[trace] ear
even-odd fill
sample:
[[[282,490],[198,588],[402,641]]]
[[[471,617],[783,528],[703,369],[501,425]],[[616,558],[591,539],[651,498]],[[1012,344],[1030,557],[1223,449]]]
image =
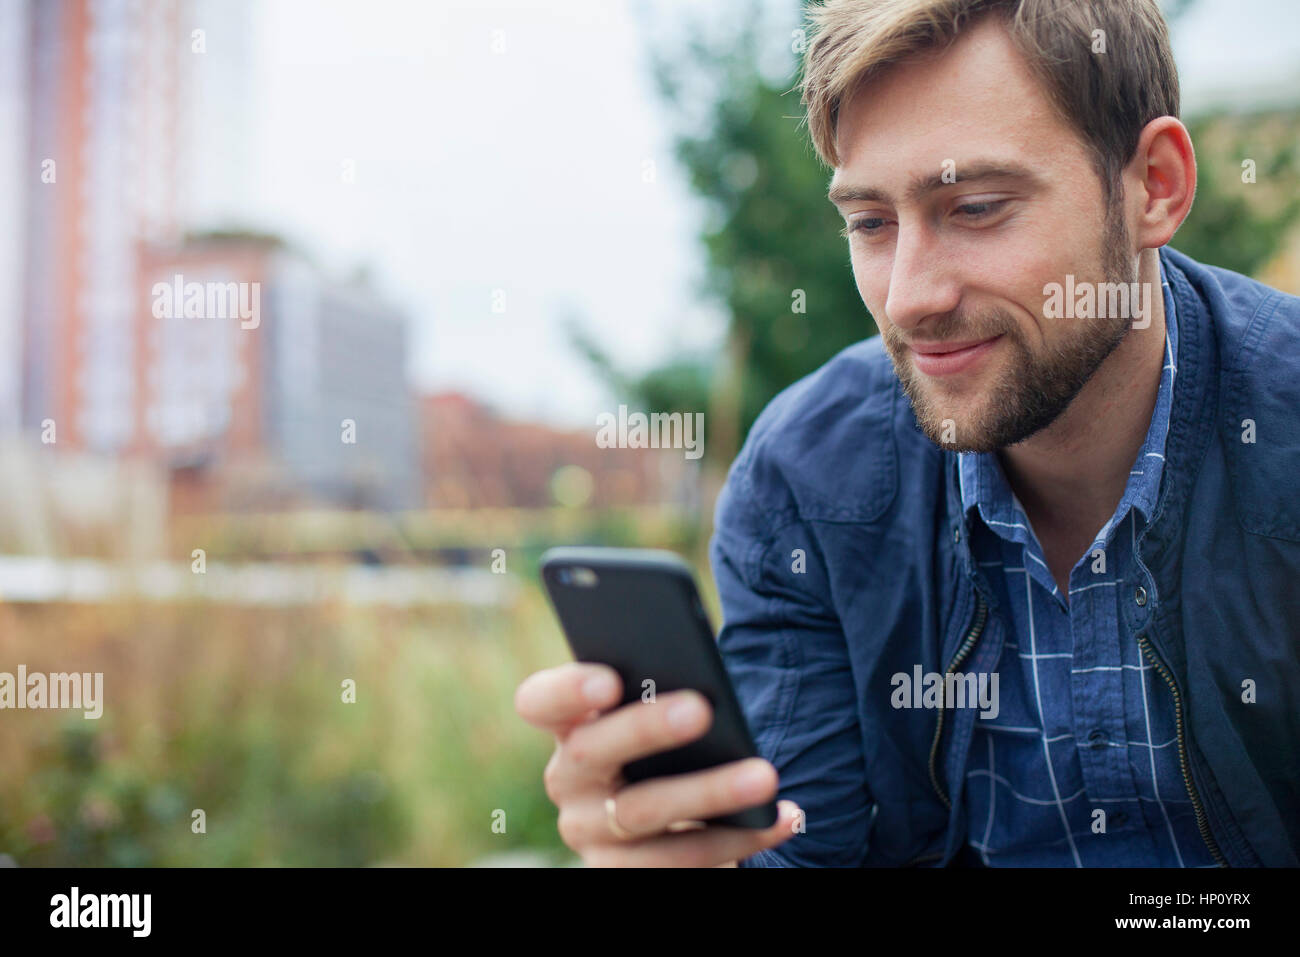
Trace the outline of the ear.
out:
[[[1143,129],[1133,158],[1124,172],[1125,190],[1132,231],[1138,250],[1160,247],[1169,242],[1190,211],[1196,188],[1196,166],[1193,146],[1187,128],[1175,117],[1164,116],[1152,120]]]

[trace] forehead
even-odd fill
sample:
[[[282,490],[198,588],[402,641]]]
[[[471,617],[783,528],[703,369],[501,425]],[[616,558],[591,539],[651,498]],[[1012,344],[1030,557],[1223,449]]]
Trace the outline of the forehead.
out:
[[[837,124],[839,163],[831,184],[870,175],[873,180],[898,181],[941,166],[949,158],[960,166],[964,157],[1003,156],[1042,171],[1086,161],[1082,139],[1054,110],[1046,91],[998,18],[988,17],[965,32],[946,49],[924,52],[887,68],[842,101]]]

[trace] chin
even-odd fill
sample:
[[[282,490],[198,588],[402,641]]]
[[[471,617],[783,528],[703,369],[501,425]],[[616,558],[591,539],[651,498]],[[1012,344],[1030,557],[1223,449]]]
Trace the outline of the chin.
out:
[[[965,408],[954,414],[945,414],[939,410],[950,404],[941,399],[934,401],[932,397],[926,396],[920,413],[917,402],[913,401],[913,410],[921,430],[931,442],[944,449],[959,452],[990,452],[1002,447],[1006,443],[1000,443],[995,429],[989,427],[987,410],[982,408],[973,409]]]

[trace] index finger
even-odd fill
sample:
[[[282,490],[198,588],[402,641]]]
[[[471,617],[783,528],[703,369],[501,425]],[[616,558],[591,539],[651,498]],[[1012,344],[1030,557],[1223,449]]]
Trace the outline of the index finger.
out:
[[[540,671],[528,676],[517,688],[514,699],[515,711],[528,723],[553,733],[558,733],[583,719],[593,711],[611,707],[621,700],[622,684],[616,671],[608,666],[591,662],[569,662],[562,665]]]

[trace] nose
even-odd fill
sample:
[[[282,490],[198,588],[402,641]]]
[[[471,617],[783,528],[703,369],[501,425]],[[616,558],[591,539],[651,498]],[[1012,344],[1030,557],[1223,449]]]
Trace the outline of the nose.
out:
[[[919,223],[904,224],[900,219],[885,308],[887,320],[909,334],[931,317],[946,315],[956,309],[961,297],[961,288],[958,280],[956,263],[939,248],[933,231]]]

